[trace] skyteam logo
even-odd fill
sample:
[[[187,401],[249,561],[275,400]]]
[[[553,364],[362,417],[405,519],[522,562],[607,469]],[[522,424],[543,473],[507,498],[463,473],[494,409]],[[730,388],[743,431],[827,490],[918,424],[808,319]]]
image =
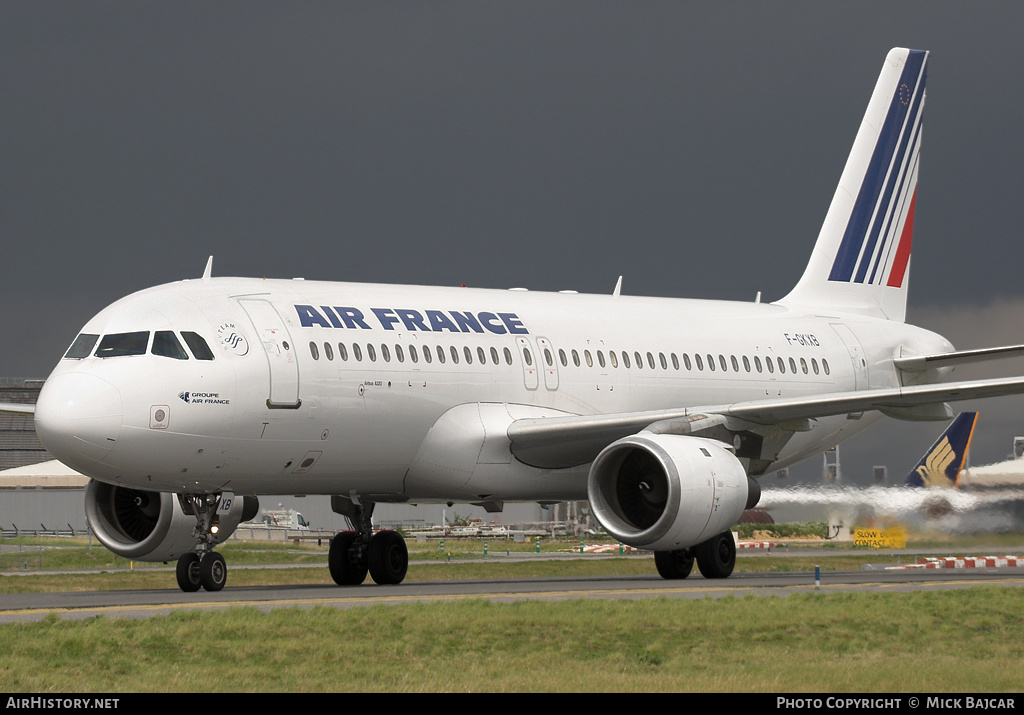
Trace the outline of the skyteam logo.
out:
[[[249,350],[249,344],[239,328],[232,322],[228,322],[221,325],[218,329],[218,333],[222,347],[236,355],[243,356],[247,354]]]
[[[829,277],[831,281],[902,287],[910,257],[921,135],[921,118],[925,98],[926,52],[911,50],[908,54],[868,164]]]

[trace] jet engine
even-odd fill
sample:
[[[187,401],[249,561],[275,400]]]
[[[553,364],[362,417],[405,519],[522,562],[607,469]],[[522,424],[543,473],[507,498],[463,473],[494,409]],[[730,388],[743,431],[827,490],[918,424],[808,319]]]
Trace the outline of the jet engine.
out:
[[[175,494],[144,491],[91,480],[86,488],[85,505],[87,519],[98,540],[109,550],[122,557],[143,561],[173,561],[196,546],[198,539],[195,534],[197,523],[196,517],[183,511],[181,503]],[[258,511],[258,500],[254,497],[236,497],[226,515],[220,513],[215,543],[220,543],[230,536],[240,522],[253,518]]]
[[[593,462],[588,479],[588,496],[595,516],[606,530],[625,544],[655,551],[671,551],[691,547],[731,528],[739,519],[748,502],[748,493],[756,500],[760,490],[750,490],[745,469],[736,457],[720,442],[700,437],[641,432],[618,440],[604,449]]]

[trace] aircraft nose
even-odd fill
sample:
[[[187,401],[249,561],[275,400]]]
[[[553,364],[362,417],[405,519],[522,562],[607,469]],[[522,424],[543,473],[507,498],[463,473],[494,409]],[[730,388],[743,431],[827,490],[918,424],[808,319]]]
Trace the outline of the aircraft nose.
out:
[[[71,372],[52,376],[46,381],[38,398],[35,410],[35,423],[37,434],[47,450],[62,462],[81,471],[92,463],[103,459],[114,445],[119,436],[122,423],[122,402],[120,393],[114,385],[94,375]]]

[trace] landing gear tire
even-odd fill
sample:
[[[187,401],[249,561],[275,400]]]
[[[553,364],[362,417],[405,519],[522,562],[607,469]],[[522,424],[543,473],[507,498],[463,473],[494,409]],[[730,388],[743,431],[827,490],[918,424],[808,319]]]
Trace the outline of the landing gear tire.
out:
[[[202,586],[200,578],[200,557],[194,552],[189,552],[182,555],[178,560],[176,568],[177,583],[183,592],[195,592]]]
[[[397,531],[381,531],[374,535],[370,541],[368,551],[368,560],[370,575],[377,584],[386,585],[393,585],[401,583],[405,578],[408,567],[408,551],[404,538]]]
[[[199,574],[200,582],[203,588],[208,591],[213,592],[222,590],[225,586],[227,575],[227,566],[224,558],[220,553],[214,552],[209,552],[204,555],[199,563]]]
[[[695,556],[699,570],[705,578],[727,578],[734,570],[736,555],[736,547],[731,532],[727,531],[721,533],[694,547]]]
[[[655,551],[655,562],[659,575],[670,580],[687,578],[691,572],[694,564],[694,555],[690,548],[670,551]]]
[[[351,549],[358,536],[357,531],[343,531],[337,533],[330,542],[329,555],[329,571],[336,584],[344,586],[361,584],[365,580],[368,570],[366,559],[357,559],[355,563],[350,555]]]

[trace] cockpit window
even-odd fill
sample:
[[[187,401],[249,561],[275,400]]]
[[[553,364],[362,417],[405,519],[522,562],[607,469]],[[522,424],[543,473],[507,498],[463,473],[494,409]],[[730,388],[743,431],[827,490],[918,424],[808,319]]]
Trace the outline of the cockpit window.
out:
[[[99,337],[97,334],[79,334],[76,338],[63,358],[70,359],[82,359],[89,356]]]
[[[186,331],[182,331],[181,335],[197,360],[213,360],[214,356],[207,343],[201,336],[194,332]]]
[[[188,360],[188,355],[175,335],[173,331],[156,331],[151,351],[152,354],[180,360]]]
[[[149,339],[149,331],[105,335],[101,340],[95,355],[102,358],[145,354]]]

